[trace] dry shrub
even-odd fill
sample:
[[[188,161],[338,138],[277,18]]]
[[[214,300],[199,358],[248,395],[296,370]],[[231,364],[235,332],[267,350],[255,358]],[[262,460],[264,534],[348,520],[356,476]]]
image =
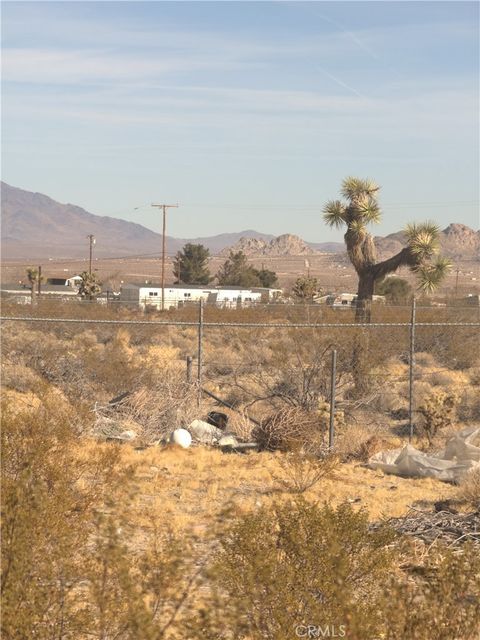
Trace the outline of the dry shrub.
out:
[[[346,461],[351,460],[357,460],[365,462],[374,454],[387,449],[392,449],[399,446],[399,442],[395,439],[383,438],[379,433],[375,433],[376,427],[366,427],[359,424],[350,425],[338,434],[335,440],[335,451],[340,455],[342,460]]]
[[[305,445],[310,450],[315,446],[321,449],[324,438],[324,429],[317,413],[306,411],[296,407],[282,409],[273,414],[254,430],[254,436],[261,449],[271,451],[279,450],[285,452],[298,449]]]
[[[333,472],[338,466],[340,462],[339,457],[327,452],[322,456],[309,454],[300,450],[301,451],[291,451],[280,455],[276,457],[280,473],[275,470],[269,470],[271,477],[277,484],[281,490],[291,493],[301,494],[318,484],[322,479],[330,477]]]
[[[207,612],[208,631],[196,636],[213,640],[239,638],[288,640],[293,637],[342,637],[355,639],[380,638],[396,640],[474,640],[478,638],[480,614],[480,553],[472,546],[466,546],[464,552],[436,545],[420,558],[410,543],[405,543],[384,527],[373,531],[369,526],[367,514],[344,504],[336,509],[309,503],[300,496],[290,501],[265,507],[234,522],[220,540],[220,550],[211,576],[215,582],[217,601]]]
[[[480,467],[476,467],[465,475],[458,489],[458,498],[466,503],[470,507],[475,510],[480,510]]]
[[[132,521],[132,499],[136,490],[135,466],[123,463],[121,447],[105,445],[89,446],[78,438],[72,426],[76,419],[76,411],[44,398],[37,409],[19,412],[5,404],[2,408],[2,607],[1,636],[10,640],[37,638],[41,640],[99,638],[106,640],[163,639],[176,626],[180,637],[188,637],[186,630],[180,631],[178,616],[189,594],[195,587],[195,573],[187,567],[189,542],[182,545],[168,534],[168,524],[152,520],[140,533]]]
[[[423,418],[421,427],[428,440],[429,444],[432,444],[434,439],[439,431],[452,424],[454,417],[456,404],[458,403],[458,398],[453,392],[436,389],[432,393],[418,408],[418,412]]]
[[[247,416],[246,414],[242,413],[238,413],[234,412],[229,416],[228,429],[229,431],[233,431],[238,437],[241,441],[250,441],[254,438],[253,433],[256,427]]]
[[[480,367],[473,367],[468,371],[470,383],[471,385],[480,387]]]
[[[31,391],[38,387],[41,380],[40,376],[30,368],[20,363],[16,364],[12,363],[4,362],[2,364],[2,385],[8,388],[21,392]]]
[[[458,548],[446,548],[439,545],[428,551],[420,563],[413,560],[411,551],[408,556],[403,576],[393,576],[390,584],[386,586],[384,599],[382,605],[384,620],[384,633],[377,636],[388,640],[477,640],[480,636],[480,554],[478,548],[468,542],[459,553]]]
[[[212,627],[216,626],[218,635],[211,633],[208,638],[277,638],[283,640],[295,637],[295,629],[304,630],[308,624],[337,629],[335,637],[374,638],[381,625],[381,614],[378,605],[382,597],[382,587],[392,567],[392,552],[386,547],[392,536],[383,531],[371,535],[368,530],[368,519],[364,512],[357,513],[347,504],[335,510],[328,506],[311,505],[300,496],[283,504],[275,504],[248,515],[234,523],[220,541],[221,545],[213,575],[218,586],[218,605],[212,609]],[[215,611],[222,614],[215,619]]]
[[[350,457],[366,463],[374,454],[391,449],[396,445],[392,445],[392,441],[375,435],[372,435],[366,441],[361,442],[356,452]]]
[[[480,421],[480,389],[469,386],[465,386],[462,390],[460,396],[456,409],[458,419],[462,422],[476,422]]]
[[[434,368],[438,366],[437,362],[432,354],[427,352],[419,352],[415,354],[415,361],[417,366],[427,368]]]

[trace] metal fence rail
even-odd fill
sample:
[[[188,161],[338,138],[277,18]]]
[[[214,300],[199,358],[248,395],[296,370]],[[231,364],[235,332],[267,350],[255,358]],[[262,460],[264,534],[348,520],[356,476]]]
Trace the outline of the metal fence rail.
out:
[[[42,322],[49,323],[69,323],[94,324],[129,325],[170,326],[219,327],[252,328],[337,328],[354,327],[358,328],[395,327],[410,327],[412,322],[382,322],[360,323],[287,323],[265,322],[261,323],[249,322],[225,322],[172,320],[166,321],[122,320],[76,318],[58,318],[23,316],[1,316],[0,321]],[[480,327],[480,322],[415,322],[414,326],[452,327],[465,326]]]

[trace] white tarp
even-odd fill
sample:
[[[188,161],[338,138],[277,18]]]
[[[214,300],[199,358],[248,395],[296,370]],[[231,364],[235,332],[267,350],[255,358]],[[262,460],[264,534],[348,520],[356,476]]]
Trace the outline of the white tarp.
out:
[[[480,464],[480,427],[469,427],[459,432],[447,442],[445,450],[435,454],[426,454],[409,445],[402,448],[378,453],[369,459],[368,466],[373,469],[380,469],[387,473],[409,477],[431,477],[450,482],[458,482],[467,471]]]
[[[203,444],[208,444],[212,445],[217,443],[220,438],[224,435],[222,430],[204,421],[196,419],[187,427],[194,441]]]

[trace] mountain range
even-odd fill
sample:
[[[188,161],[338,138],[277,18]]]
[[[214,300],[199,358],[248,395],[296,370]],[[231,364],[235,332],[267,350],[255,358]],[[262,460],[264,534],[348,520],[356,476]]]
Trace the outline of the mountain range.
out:
[[[20,189],[1,182],[2,219],[1,224],[1,245],[3,259],[32,258],[75,258],[85,256],[88,249],[87,234],[93,234],[96,239],[95,255],[99,257],[159,255],[161,245],[161,235],[139,224],[112,217],[95,215],[73,204],[62,204],[45,195]],[[277,237],[251,230],[235,233],[226,233],[213,236],[186,239],[182,238],[167,237],[168,255],[174,254],[188,242],[202,244],[208,248],[213,255],[228,253],[229,248],[241,250],[250,255],[307,255],[318,251],[332,253],[344,252],[344,243],[309,243],[294,235],[287,234]],[[480,245],[480,233],[460,224],[450,224],[441,234],[442,253],[456,258],[478,256]],[[380,258],[395,253],[405,244],[402,231],[375,239]]]

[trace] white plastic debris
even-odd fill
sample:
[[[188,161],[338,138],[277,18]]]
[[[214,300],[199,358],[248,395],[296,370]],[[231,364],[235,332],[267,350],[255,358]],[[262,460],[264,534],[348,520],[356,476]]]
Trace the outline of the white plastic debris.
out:
[[[196,419],[188,426],[188,430],[195,441],[202,444],[216,444],[223,435],[222,430],[204,421]]]
[[[124,430],[118,437],[123,440],[129,440],[127,441],[133,440],[137,437],[137,433],[135,431],[131,430]]]
[[[225,446],[236,447],[239,443],[236,437],[232,434],[225,434],[219,439],[218,444],[220,447]]]
[[[191,434],[185,429],[180,428],[173,431],[170,436],[170,443],[178,445],[183,448],[187,448],[191,445],[192,439]]]
[[[458,482],[473,467],[480,465],[480,427],[471,427],[461,431],[448,441],[445,450],[435,454],[426,454],[409,445],[402,448],[378,453],[369,459],[368,466],[373,469],[380,469],[387,473],[408,477],[429,477],[449,482]]]

